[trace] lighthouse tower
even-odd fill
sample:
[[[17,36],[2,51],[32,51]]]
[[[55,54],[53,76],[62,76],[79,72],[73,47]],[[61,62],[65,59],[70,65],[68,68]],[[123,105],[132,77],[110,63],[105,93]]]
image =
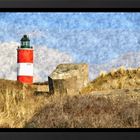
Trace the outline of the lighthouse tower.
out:
[[[18,64],[17,69],[17,81],[18,81],[22,83],[32,84],[33,82],[33,49],[30,45],[30,41],[28,37],[26,36],[28,35],[24,35],[21,40],[21,45],[22,46],[18,47],[17,52],[17,66]]]

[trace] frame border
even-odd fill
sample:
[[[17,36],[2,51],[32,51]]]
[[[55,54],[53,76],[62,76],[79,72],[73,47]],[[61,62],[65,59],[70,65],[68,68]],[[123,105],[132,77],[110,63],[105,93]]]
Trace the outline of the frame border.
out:
[[[140,8],[140,1],[138,0],[0,0],[0,8],[33,8]]]

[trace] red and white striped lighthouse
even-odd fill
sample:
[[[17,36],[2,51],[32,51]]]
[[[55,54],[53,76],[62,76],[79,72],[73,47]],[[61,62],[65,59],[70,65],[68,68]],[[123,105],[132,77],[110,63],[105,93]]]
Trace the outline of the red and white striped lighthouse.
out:
[[[30,41],[28,37],[26,36],[28,35],[24,35],[21,40],[21,45],[22,46],[18,47],[17,52],[17,66],[18,64],[17,69],[17,81],[18,81],[22,83],[32,84],[33,82],[33,49],[30,45]]]

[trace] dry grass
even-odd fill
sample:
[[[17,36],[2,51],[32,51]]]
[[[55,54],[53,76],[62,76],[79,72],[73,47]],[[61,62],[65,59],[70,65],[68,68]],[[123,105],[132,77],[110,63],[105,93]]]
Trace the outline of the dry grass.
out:
[[[140,90],[136,89],[138,90],[116,90],[111,92],[107,94],[97,93],[89,94],[73,95],[75,96],[65,95],[61,96],[59,95],[55,95],[51,97],[48,98],[48,104],[25,125],[25,127],[30,128],[128,128],[130,127],[135,128],[139,128],[140,126]]]
[[[140,126],[140,69],[132,69],[126,70],[122,67],[117,70],[113,70],[109,73],[102,72],[99,77],[90,83],[89,83],[87,87],[83,88],[80,93],[87,93],[85,94],[66,95],[64,94],[53,95],[49,96],[41,93],[40,95],[34,94],[35,90],[33,86],[25,85],[19,83],[15,81],[0,80],[0,127],[21,128],[25,127],[30,128],[130,128],[139,128]],[[42,87],[43,85],[38,84]]]
[[[15,81],[4,80],[0,80],[0,127],[5,128],[22,128],[25,124],[27,122],[35,115],[46,102],[45,98],[42,96],[34,96],[34,90],[31,86],[25,85],[22,84]]]
[[[104,74],[106,73],[101,73],[99,77],[91,82],[79,92],[83,93],[91,93],[93,91],[113,90],[114,89],[130,89],[139,88],[140,86],[140,68],[136,69],[125,69],[124,67],[120,67],[120,68],[115,70],[114,68],[111,72]]]

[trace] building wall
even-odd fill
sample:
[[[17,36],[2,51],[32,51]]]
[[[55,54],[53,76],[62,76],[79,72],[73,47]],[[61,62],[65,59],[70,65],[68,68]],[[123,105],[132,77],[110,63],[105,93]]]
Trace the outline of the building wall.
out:
[[[65,93],[69,94],[78,93],[80,89],[88,83],[88,65],[86,64],[60,64],[62,65],[58,65],[56,68],[48,78],[49,88],[49,89],[50,94],[54,94],[61,93],[59,94]]]

